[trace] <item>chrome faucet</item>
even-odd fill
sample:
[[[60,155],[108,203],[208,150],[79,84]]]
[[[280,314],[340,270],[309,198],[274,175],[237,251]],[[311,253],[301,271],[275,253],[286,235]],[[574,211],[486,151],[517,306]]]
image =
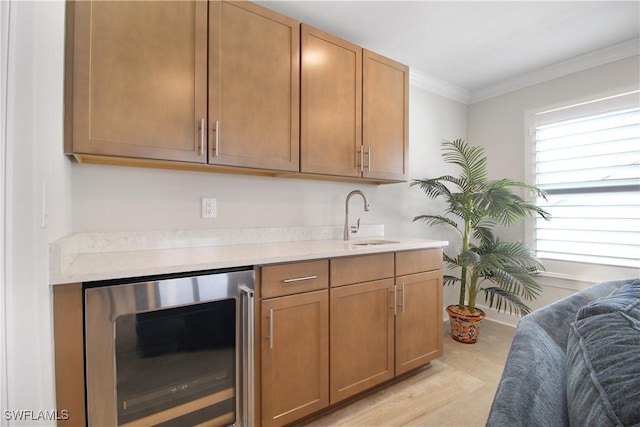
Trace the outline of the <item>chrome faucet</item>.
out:
[[[357,225],[353,226],[349,226],[349,201],[352,196],[358,194],[362,196],[364,203],[364,210],[369,212],[370,208],[369,203],[365,195],[362,191],[358,190],[354,190],[349,193],[346,199],[345,204],[345,214],[344,237],[344,241],[350,241],[350,233],[357,233],[359,229],[360,223],[360,219],[357,220]]]

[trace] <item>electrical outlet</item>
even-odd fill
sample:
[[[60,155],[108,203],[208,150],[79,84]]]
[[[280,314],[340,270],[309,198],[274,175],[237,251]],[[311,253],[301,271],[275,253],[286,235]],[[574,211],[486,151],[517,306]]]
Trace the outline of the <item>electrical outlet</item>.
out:
[[[208,198],[202,197],[202,218],[216,218],[217,214],[217,204],[215,198]]]

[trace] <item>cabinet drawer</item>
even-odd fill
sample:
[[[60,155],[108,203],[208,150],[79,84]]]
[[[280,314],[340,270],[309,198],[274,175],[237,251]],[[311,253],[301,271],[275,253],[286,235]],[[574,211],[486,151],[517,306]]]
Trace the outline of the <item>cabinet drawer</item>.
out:
[[[294,294],[327,288],[328,286],[328,260],[321,260],[317,261],[303,262],[265,266],[261,268],[261,298],[268,298]]]
[[[382,254],[376,254],[332,259],[330,262],[330,281],[331,287],[341,286],[351,284],[394,277],[394,253],[384,253]]]
[[[441,269],[443,264],[442,257],[443,249],[438,248],[436,249],[428,249],[400,252],[396,252],[396,276],[400,276],[410,274]]]

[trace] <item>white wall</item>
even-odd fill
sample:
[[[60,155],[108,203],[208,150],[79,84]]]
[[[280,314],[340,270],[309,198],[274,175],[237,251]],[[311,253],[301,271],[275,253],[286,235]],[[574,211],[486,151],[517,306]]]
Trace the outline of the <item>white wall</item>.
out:
[[[5,245],[6,225],[5,217],[6,213],[6,183],[6,130],[7,82],[6,76],[8,67],[9,13],[11,4],[7,2],[0,2],[0,378],[7,378],[6,347],[6,293],[6,249]],[[0,384],[0,414],[8,407],[7,388],[6,381],[2,380]],[[0,425],[4,425],[4,422],[0,421]]]
[[[62,150],[64,6],[63,2],[11,2],[8,57],[7,122],[7,188],[6,219],[7,223],[6,264],[7,377],[2,379],[7,384],[7,405],[9,410],[49,410],[54,408],[51,305],[51,296],[48,284],[48,243],[70,231],[70,165],[60,154]],[[43,202],[48,212],[45,227],[41,227]],[[46,189],[45,198],[42,193],[43,183]],[[2,423],[8,422],[3,412]],[[50,421],[41,424],[50,425]]]
[[[579,100],[584,101],[639,88],[640,84],[640,55],[628,58],[508,93],[470,106],[468,112],[468,133],[470,141],[475,145],[481,145],[485,148],[489,161],[489,171],[493,178],[505,177],[525,181],[524,163],[525,133],[525,111],[553,106],[569,105]],[[638,273],[627,269],[605,270],[600,266],[579,265],[579,272],[574,272],[574,280],[544,279],[544,293],[529,306],[536,309],[598,281],[628,277]],[[509,239],[524,239],[524,223],[505,232]],[[551,273],[563,273],[548,265],[546,270]]]
[[[50,289],[48,285],[48,243],[70,232],[193,229],[216,227],[245,227],[343,224],[344,200],[350,190],[360,188],[369,196],[373,211],[364,213],[356,200],[351,208],[354,216],[359,215],[364,223],[384,223],[389,235],[447,238],[420,224],[411,224],[411,218],[421,213],[426,204],[419,190],[405,183],[382,186],[279,178],[271,178],[74,164],[62,154],[64,6],[63,2],[13,2],[12,7],[9,86],[8,155],[8,214],[7,353],[8,378],[4,379],[8,387],[8,410],[48,410],[54,408],[51,307]],[[465,137],[467,106],[411,86],[410,92],[410,177],[432,176],[442,173],[439,149],[439,140]],[[201,196],[217,197],[219,218],[213,220],[199,219]],[[48,214],[46,228],[41,227],[42,182],[46,184]]]

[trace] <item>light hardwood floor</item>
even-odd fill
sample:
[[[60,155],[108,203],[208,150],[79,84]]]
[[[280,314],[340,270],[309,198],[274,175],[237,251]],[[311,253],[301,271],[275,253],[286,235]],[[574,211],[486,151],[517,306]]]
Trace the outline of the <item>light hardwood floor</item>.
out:
[[[478,342],[474,345],[458,343],[451,338],[448,321],[443,325],[444,341],[444,355],[431,363],[431,367],[423,370],[399,382],[365,396],[320,418],[311,420],[302,425],[309,427],[340,426],[382,426],[389,427],[412,426],[457,426],[461,427],[484,426],[498,384],[514,333],[515,328],[485,320],[483,324]]]

